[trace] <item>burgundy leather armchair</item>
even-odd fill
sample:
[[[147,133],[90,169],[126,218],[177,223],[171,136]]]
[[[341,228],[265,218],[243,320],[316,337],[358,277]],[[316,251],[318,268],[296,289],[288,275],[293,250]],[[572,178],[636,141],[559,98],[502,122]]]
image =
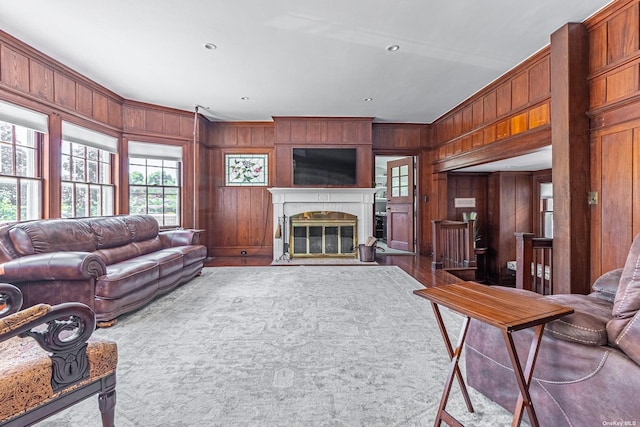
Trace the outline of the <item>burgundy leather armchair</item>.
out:
[[[624,267],[604,274],[592,286],[593,291],[590,295],[563,294],[542,296],[526,290],[510,289],[537,298],[553,301],[574,308],[574,313],[546,325],[530,387],[530,392],[540,424],[552,426],[601,426],[619,422],[626,425],[640,425],[640,313],[640,233],[632,244]],[[465,347],[467,384],[478,390],[510,411],[515,408],[518,390],[500,331],[479,322],[471,321]],[[532,331],[525,330],[513,333],[521,363],[526,359]]]

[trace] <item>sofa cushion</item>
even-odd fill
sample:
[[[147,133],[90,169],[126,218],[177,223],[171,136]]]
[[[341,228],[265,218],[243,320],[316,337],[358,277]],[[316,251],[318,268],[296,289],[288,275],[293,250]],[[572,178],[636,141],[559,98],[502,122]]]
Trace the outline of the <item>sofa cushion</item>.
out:
[[[200,261],[204,260],[207,256],[207,251],[205,246],[201,245],[192,245],[188,246],[182,246],[167,248],[163,251],[171,251],[182,254],[184,266],[187,266]]]
[[[94,252],[103,259],[107,265],[111,265],[137,257],[139,254],[139,249],[132,243],[123,246],[110,248],[100,249]]]
[[[600,298],[613,303],[615,299],[623,269],[624,268],[618,268],[603,274],[592,284],[592,296]]]
[[[140,241],[133,242],[132,244],[137,250],[139,255],[143,255],[164,249],[163,248],[160,238],[157,235],[153,238],[148,240]]]
[[[562,340],[593,346],[606,345],[608,341],[606,326],[608,321],[612,318],[611,312],[612,304],[609,302],[592,296],[576,294],[560,294],[545,296],[544,300],[573,308],[575,312],[548,323],[545,328],[545,333],[548,333],[551,337]]]
[[[131,215],[123,217],[124,220],[132,236],[132,241],[137,242],[152,239],[158,235],[159,229],[157,221],[151,215]]]
[[[160,250],[136,257],[136,260],[145,261],[151,261],[156,263],[159,267],[159,277],[162,278],[182,269],[183,267],[183,257],[181,254],[164,250]]]
[[[13,245],[17,252],[22,256],[40,253],[46,253],[62,251],[72,251],[91,252],[96,250],[96,243],[94,235],[91,229],[86,223],[73,219],[62,219],[58,220],[35,221],[17,224],[8,232]]]
[[[132,241],[132,236],[124,220],[120,217],[105,217],[86,220],[85,221],[91,228],[95,236],[98,249],[110,248],[124,245]]]
[[[626,353],[631,359],[640,365],[640,316],[639,312],[640,308],[640,233],[635,238],[630,249],[622,272],[618,289],[614,302],[613,309],[613,319],[607,324],[607,328],[610,344],[618,347]]]
[[[114,264],[107,267],[107,274],[96,279],[96,288],[95,292],[96,296],[105,299],[116,299],[146,286],[156,283],[159,277],[159,269],[158,264],[154,261],[149,260],[145,261],[134,258],[130,260],[125,261]]]
[[[640,233],[635,238],[629,251],[621,276],[618,290],[614,302],[613,315],[618,318],[628,318],[634,316],[636,312],[640,309]]]

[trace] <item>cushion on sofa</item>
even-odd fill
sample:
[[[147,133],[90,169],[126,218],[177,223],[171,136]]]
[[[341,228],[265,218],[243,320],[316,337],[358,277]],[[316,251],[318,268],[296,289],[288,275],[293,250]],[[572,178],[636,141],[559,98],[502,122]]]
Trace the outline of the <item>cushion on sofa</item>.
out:
[[[123,217],[124,220],[132,236],[132,241],[137,242],[151,239],[157,236],[159,231],[158,222],[151,215],[131,215]]]
[[[107,274],[96,279],[95,293],[96,297],[107,299],[116,299],[146,286],[156,283],[159,277],[159,268],[157,263],[151,260],[143,261],[143,260],[134,259],[121,262],[107,267]]]
[[[62,219],[58,220],[36,221],[17,224],[9,230],[9,235],[15,249],[19,254],[24,256],[39,253],[47,253],[61,251],[72,251],[91,252],[96,250],[96,244],[92,230],[86,223],[72,219]]]
[[[640,309],[640,233],[635,238],[629,251],[621,276],[619,286],[614,303],[613,311],[613,315],[618,318],[628,318],[634,316],[636,312]]]
[[[136,260],[145,261],[150,261],[154,262],[158,265],[160,277],[167,276],[183,268],[183,258],[181,254],[164,250],[160,250],[136,257]]]
[[[624,268],[619,268],[607,272],[602,275],[593,283],[592,288],[593,291],[591,295],[613,303],[615,299],[623,269]]]
[[[143,255],[157,251],[162,250],[163,248],[160,238],[156,235],[154,238],[146,240],[133,242],[132,244],[137,250],[139,255]]]
[[[103,258],[106,264],[110,265],[114,264],[137,257],[139,254],[139,249],[132,243],[123,246],[103,249],[100,249],[94,252],[102,258]]]
[[[132,236],[126,224],[122,218],[118,217],[100,217],[102,218],[97,218],[85,220],[94,233],[98,249],[109,248],[125,245],[132,241]]]
[[[187,266],[205,259],[207,255],[207,251],[205,246],[201,245],[194,245],[190,246],[182,246],[167,248],[163,251],[171,251],[182,254],[184,266]]]
[[[544,300],[558,304],[574,308],[574,313],[548,323],[545,328],[545,332],[554,338],[567,341],[588,345],[598,346],[607,344],[608,338],[606,326],[608,321],[612,318],[611,312],[612,304],[609,302],[592,296],[576,294],[545,295]]]
[[[607,325],[607,330],[610,344],[619,347],[628,356],[640,365],[640,316],[639,312],[640,308],[640,233],[635,238],[629,251],[621,277],[617,293],[614,301],[613,310],[613,318]]]

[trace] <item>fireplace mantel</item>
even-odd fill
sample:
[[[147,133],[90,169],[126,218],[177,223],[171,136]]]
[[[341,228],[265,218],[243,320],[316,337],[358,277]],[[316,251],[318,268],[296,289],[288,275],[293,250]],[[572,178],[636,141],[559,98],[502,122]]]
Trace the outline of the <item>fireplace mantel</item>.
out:
[[[362,243],[368,236],[373,235],[374,227],[374,215],[373,211],[375,188],[297,188],[271,188],[267,189],[272,193],[273,213],[273,229],[277,229],[278,221],[284,216],[289,217],[303,212],[316,211],[324,211],[345,212],[357,216],[357,237]],[[283,239],[274,237],[273,244],[274,260],[283,255]],[[287,222],[286,238],[289,239],[289,222]]]

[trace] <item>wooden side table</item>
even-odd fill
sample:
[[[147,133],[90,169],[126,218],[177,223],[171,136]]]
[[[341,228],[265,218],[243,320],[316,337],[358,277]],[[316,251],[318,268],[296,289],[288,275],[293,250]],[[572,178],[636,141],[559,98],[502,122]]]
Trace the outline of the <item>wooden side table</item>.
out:
[[[415,294],[430,301],[450,359],[449,370],[434,426],[440,426],[443,420],[451,426],[462,426],[462,424],[446,411],[446,405],[450,392],[454,375],[458,381],[469,412],[474,412],[458,365],[470,321],[472,318],[501,329],[506,347],[513,367],[519,389],[519,396],[514,413],[512,426],[520,425],[525,407],[532,427],[539,426],[533,403],[529,393],[529,387],[545,324],[573,312],[572,308],[551,303],[495,287],[483,285],[473,282],[464,282],[432,288],[416,290]],[[462,328],[455,348],[452,348],[440,311],[440,304],[464,316]],[[534,333],[524,370],[518,357],[511,332],[534,327]]]

